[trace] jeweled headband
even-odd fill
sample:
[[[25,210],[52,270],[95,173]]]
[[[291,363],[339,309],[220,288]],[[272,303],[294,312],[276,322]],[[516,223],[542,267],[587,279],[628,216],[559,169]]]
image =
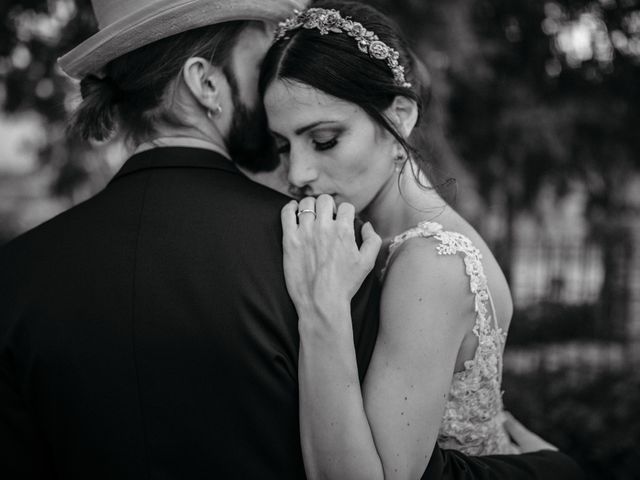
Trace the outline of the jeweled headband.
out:
[[[334,33],[345,33],[357,41],[359,50],[377,60],[385,61],[391,70],[397,85],[406,88],[411,88],[411,84],[405,80],[405,68],[399,64],[399,52],[385,44],[374,32],[368,30],[360,23],[352,21],[350,17],[343,18],[339,11],[331,9],[311,8],[304,11],[295,10],[293,16],[286,20],[279,23],[275,36],[275,42],[286,36],[289,31],[300,29],[317,29],[323,35]]]

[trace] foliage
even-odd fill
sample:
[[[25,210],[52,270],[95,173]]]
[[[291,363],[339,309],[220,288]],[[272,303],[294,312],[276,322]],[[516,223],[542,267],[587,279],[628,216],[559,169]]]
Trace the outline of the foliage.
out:
[[[572,182],[583,182],[588,193],[587,217],[594,231],[600,232],[599,239],[606,253],[621,226],[611,222],[627,205],[625,184],[640,167],[640,139],[635,132],[640,114],[640,0],[578,0],[556,1],[524,0],[470,0],[472,24],[477,44],[476,57],[467,57],[468,64],[449,73],[454,92],[450,104],[450,134],[463,159],[479,183],[479,191],[491,208],[501,213],[505,234],[495,247],[497,257],[509,279],[515,240],[515,219],[520,212],[535,209],[543,186],[553,185],[560,199]],[[605,283],[618,276],[614,265],[605,265]]]
[[[35,110],[52,122],[64,121],[67,115],[65,104],[68,106],[69,83],[57,67],[56,59],[89,35],[95,30],[95,21],[91,12],[88,0],[37,0],[21,1],[10,0],[4,2],[0,8],[0,15],[4,22],[0,26],[0,80],[5,86],[7,90],[4,110],[8,112]]]
[[[509,333],[509,346],[529,346],[552,343],[564,342],[574,340],[604,340],[603,333],[599,320],[598,309],[593,305],[569,305],[547,302],[540,302],[525,308],[515,310]]]
[[[585,471],[588,480],[636,480],[640,467],[640,457],[637,452],[640,441],[640,418],[637,414],[637,407],[640,403],[640,377],[637,372],[631,369],[620,372],[607,370],[600,372],[586,371],[575,368],[557,372],[540,370],[533,374],[521,375],[505,372],[503,383],[505,404],[514,415],[527,426],[576,460]]]
[[[95,166],[85,164],[82,159],[88,147],[73,139],[67,138],[65,134],[66,121],[79,96],[73,85],[57,66],[57,58],[90,35],[96,28],[89,0],[4,0],[0,6],[0,106],[8,115],[26,112],[37,112],[47,125],[47,146],[39,153],[42,165],[55,165],[57,175],[50,186],[51,194],[73,199],[77,190],[85,190],[90,178],[90,172]]]
[[[474,4],[474,23],[480,42],[482,56],[489,68],[480,76],[471,76],[466,72],[454,72],[453,79],[457,93],[451,105],[455,138],[472,168],[482,180],[483,190],[489,199],[495,189],[504,190],[516,209],[532,207],[539,189],[544,182],[553,181],[561,190],[569,179],[578,177],[588,183],[595,199],[612,196],[622,173],[639,163],[640,140],[633,131],[640,118],[640,85],[636,80],[640,72],[640,13],[640,3],[633,1],[620,2],[584,1],[547,2],[527,0],[476,0]],[[639,45],[638,49],[622,48],[622,37],[627,44]]]

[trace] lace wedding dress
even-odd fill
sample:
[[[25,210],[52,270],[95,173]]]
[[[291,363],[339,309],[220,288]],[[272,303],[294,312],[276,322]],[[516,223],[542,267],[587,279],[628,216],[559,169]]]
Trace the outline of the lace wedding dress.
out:
[[[389,248],[389,260],[395,251],[406,240],[417,237],[432,238],[438,242],[436,248],[439,255],[451,255],[462,254],[467,274],[470,279],[470,289],[475,297],[475,308],[476,316],[473,332],[478,339],[478,345],[473,359],[466,361],[464,370],[454,373],[437,442],[441,448],[457,450],[469,455],[479,455],[519,453],[517,447],[512,443],[503,427],[503,407],[501,386],[502,368],[502,354],[506,336],[496,321],[495,310],[482,265],[482,255],[469,239],[460,233],[445,231],[440,224],[433,222],[422,222],[417,226],[396,237]]]

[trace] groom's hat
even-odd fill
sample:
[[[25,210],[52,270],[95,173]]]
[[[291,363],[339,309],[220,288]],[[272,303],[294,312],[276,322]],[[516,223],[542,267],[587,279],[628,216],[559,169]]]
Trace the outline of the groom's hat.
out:
[[[307,0],[92,0],[93,9],[99,25],[99,31],[58,60],[62,70],[70,76],[79,79],[90,73],[95,73],[115,58],[161,39],[193,29],[209,25],[239,20],[278,21],[291,14],[294,9],[303,7]]]

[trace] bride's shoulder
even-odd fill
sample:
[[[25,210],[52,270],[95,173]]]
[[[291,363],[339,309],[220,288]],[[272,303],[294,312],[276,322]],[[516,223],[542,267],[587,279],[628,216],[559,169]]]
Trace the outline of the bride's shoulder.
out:
[[[464,266],[456,256],[439,255],[436,248],[438,244],[434,238],[417,236],[403,242],[397,249],[384,277],[380,313],[380,330],[388,333],[386,339],[392,343],[400,345],[422,343],[436,334],[449,347],[453,348],[473,326],[474,312],[474,302],[470,294]],[[423,335],[426,330],[431,335]]]
[[[389,254],[385,268],[384,277],[384,284],[399,280],[400,278],[429,280],[438,278],[442,280],[449,279],[453,281],[466,281],[465,272],[456,256],[442,255],[441,249],[442,241],[432,236],[412,236],[395,245],[392,243],[389,248]]]
[[[392,271],[400,272],[404,275],[418,275],[422,273],[447,270],[452,266],[454,262],[442,261],[441,250],[443,242],[443,236],[449,235],[440,224],[431,222],[424,222],[396,236],[390,241],[386,243],[386,259],[381,274],[385,282]]]
[[[442,255],[438,248],[442,243],[439,239],[433,236],[416,235],[405,239],[393,249],[385,270],[383,282],[383,301],[396,305],[403,305],[407,309],[412,303],[418,308],[438,309],[466,317],[473,303],[460,300],[470,294],[469,287],[469,280],[465,273],[464,263],[454,255]]]

